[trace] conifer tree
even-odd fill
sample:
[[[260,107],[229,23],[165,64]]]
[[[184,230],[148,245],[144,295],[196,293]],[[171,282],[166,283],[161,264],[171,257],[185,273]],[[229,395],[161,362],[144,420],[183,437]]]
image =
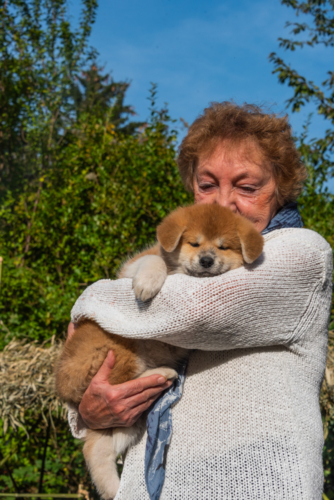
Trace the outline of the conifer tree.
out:
[[[127,134],[133,134],[140,126],[144,125],[143,122],[136,122],[130,119],[136,114],[132,106],[124,104],[126,92],[129,86],[128,82],[115,82],[111,75],[107,73],[103,74],[103,68],[98,67],[95,61],[89,69],[83,71],[77,76],[72,88],[72,92],[77,118],[83,113],[94,113],[104,119],[108,115],[109,123],[113,124],[118,131]]]

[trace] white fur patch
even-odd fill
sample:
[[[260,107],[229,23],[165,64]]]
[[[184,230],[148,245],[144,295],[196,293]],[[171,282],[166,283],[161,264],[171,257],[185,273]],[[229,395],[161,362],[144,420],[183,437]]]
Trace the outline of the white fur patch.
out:
[[[165,262],[160,256],[152,255],[146,255],[136,261],[128,266],[123,277],[133,278],[133,288],[137,299],[141,299],[142,301],[146,301],[154,297],[161,289],[167,277],[167,268]]]

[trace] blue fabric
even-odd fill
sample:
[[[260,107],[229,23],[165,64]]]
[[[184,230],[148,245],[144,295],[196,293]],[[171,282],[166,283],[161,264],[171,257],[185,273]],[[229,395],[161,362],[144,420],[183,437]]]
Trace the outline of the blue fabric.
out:
[[[303,223],[297,207],[297,203],[291,203],[281,208],[274,218],[270,221],[269,225],[263,230],[261,234],[264,235],[274,230],[285,228],[303,228]]]
[[[185,379],[185,375],[187,363],[179,367],[178,372],[178,379],[174,381],[173,385],[167,390],[153,403],[148,414],[147,421],[147,437],[145,459],[145,479],[148,492],[151,500],[159,500],[165,477],[165,468],[166,458],[172,434],[172,419],[171,406],[181,398]]]
[[[172,386],[167,390],[154,402],[149,411],[147,419],[147,437],[145,457],[145,477],[147,489],[151,500],[159,500],[165,477],[165,467],[167,454],[172,434],[172,419],[171,406],[181,399],[185,378],[187,363],[186,363],[178,369],[179,376]],[[262,236],[276,229],[289,228],[301,228],[303,225],[296,203],[290,203],[281,209],[262,232]]]

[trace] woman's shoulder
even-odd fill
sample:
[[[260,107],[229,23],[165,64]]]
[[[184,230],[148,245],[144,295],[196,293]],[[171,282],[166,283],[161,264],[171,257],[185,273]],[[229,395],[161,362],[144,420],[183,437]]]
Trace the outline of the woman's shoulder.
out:
[[[327,280],[332,280],[333,264],[333,254],[332,249],[328,242],[319,234],[313,230],[301,228],[288,228],[273,231],[264,236],[265,241],[264,250],[265,257],[264,261],[268,266],[276,267],[280,270],[283,261],[285,272],[308,273],[311,286],[311,275],[316,279]]]
[[[265,248],[280,246],[292,246],[298,253],[298,249],[303,250],[309,249],[314,251],[327,252],[332,252],[331,246],[329,244],[320,234],[312,230],[303,228],[286,228],[273,231],[264,236],[265,244]]]

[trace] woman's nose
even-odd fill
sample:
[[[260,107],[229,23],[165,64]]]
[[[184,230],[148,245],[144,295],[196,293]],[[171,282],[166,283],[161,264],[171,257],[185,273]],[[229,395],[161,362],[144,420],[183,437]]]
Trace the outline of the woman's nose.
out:
[[[217,196],[215,202],[221,206],[228,208],[232,211],[236,213],[237,213],[237,209],[235,197],[233,193],[234,192],[229,192],[225,190],[220,190],[217,194]]]

